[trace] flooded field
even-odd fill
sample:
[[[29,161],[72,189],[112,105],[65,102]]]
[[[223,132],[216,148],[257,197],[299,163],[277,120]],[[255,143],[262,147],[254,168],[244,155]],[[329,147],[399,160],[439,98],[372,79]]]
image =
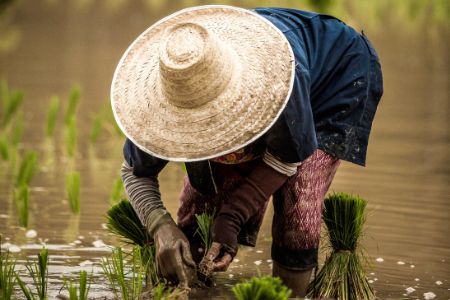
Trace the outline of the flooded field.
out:
[[[21,89],[24,93],[23,106],[12,122],[23,122],[23,134],[17,147],[17,164],[26,152],[32,150],[37,152],[37,169],[30,183],[30,210],[28,228],[36,231],[36,236],[19,226],[13,195],[16,176],[11,162],[0,157],[0,233],[3,237],[2,247],[10,249],[19,260],[19,270],[27,257],[36,254],[45,242],[50,253],[50,298],[58,294],[63,282],[61,275],[75,274],[80,270],[95,271],[91,296],[111,296],[100,266],[101,257],[110,255],[109,245],[121,244],[104,229],[106,211],[111,205],[111,193],[115,182],[119,177],[123,139],[114,126],[109,113],[109,88],[115,66],[130,42],[156,20],[182,7],[205,3],[200,1],[141,1],[39,0],[35,1],[18,1],[10,6],[0,20],[0,79],[5,79],[11,89]],[[385,90],[372,131],[366,169],[342,162],[330,190],[350,192],[367,199],[369,213],[363,244],[371,263],[368,275],[379,299],[422,299],[435,295],[435,299],[450,299],[450,28],[441,15],[424,6],[412,11],[410,18],[401,13],[402,8],[361,5],[343,12],[344,6],[335,8],[337,14],[345,21],[365,31],[378,50],[384,74]],[[196,292],[192,298],[228,299],[232,297],[231,286],[258,273],[270,274],[271,208],[266,216],[256,249],[241,248],[228,272],[217,275],[217,288]],[[175,216],[184,172],[180,164],[169,164],[160,176],[161,191],[166,205]],[[66,173],[76,171],[81,175],[81,211],[78,215],[71,212],[65,188]],[[69,91],[75,84],[80,87],[81,95],[76,117],[76,131],[64,122],[64,112],[68,106]],[[60,96],[61,102],[54,134],[47,138],[44,130],[52,94]],[[302,1],[221,1],[225,3],[248,7],[265,5],[307,8]],[[74,157],[69,156],[67,145],[71,136],[76,138]],[[1,128],[0,138],[8,133]]]

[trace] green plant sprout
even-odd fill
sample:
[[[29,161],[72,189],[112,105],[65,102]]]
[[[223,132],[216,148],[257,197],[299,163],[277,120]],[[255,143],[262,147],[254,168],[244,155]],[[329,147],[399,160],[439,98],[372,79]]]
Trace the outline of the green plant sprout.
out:
[[[48,250],[44,247],[38,254],[38,262],[34,261],[28,261],[26,267],[32,280],[36,290],[36,295],[32,290],[19,276],[16,272],[16,278],[21,290],[25,296],[27,300],[47,300],[48,272]]]
[[[9,144],[5,136],[3,135],[1,135],[0,138],[0,157],[5,161],[9,160]]]
[[[18,111],[23,101],[23,92],[19,91],[15,91],[9,92],[9,88],[2,88],[2,104],[3,112],[1,116],[0,123],[0,128],[5,128],[9,124],[13,117]]]
[[[10,255],[9,251],[2,252],[1,246],[0,248],[0,298],[6,300],[12,299],[15,283],[16,285],[15,269],[16,261]],[[0,234],[0,245],[2,244],[2,237]]]
[[[205,248],[204,254],[206,255],[207,252],[211,246],[212,242],[211,230],[215,215],[215,210],[210,214],[206,212],[205,212],[201,214],[195,214],[197,225],[198,226],[196,232],[195,230],[195,235],[197,235],[200,237]]]
[[[18,216],[19,225],[26,228],[28,227],[29,211],[29,189],[28,185],[24,184],[22,184],[14,190],[14,201]]]
[[[32,178],[36,168],[37,162],[37,156],[36,152],[32,151],[28,151],[25,155],[20,165],[16,180],[16,186],[28,185],[30,182]]]
[[[159,300],[163,300],[178,299],[179,294],[180,296],[180,291],[171,287],[169,287],[165,284],[161,282],[152,288],[152,298],[150,299]]]
[[[67,122],[66,134],[65,139],[67,153],[70,157],[74,157],[76,149],[77,143],[77,135],[76,118],[77,117],[73,116]]]
[[[345,300],[350,299],[374,299],[375,297],[373,290],[369,283],[365,274],[363,262],[364,256],[361,250],[358,249],[359,241],[362,234],[363,226],[366,218],[364,212],[367,202],[362,198],[344,193],[336,193],[327,197],[324,202],[323,219],[326,225],[328,232],[329,246],[332,252],[327,258],[322,268],[316,277],[310,284],[308,288],[308,296],[316,298],[332,298]]]
[[[135,246],[133,249],[130,261],[126,262],[124,261],[124,257],[122,249],[118,247],[113,250],[110,258],[102,258],[102,268],[112,288],[112,291],[117,299],[130,300],[140,299],[143,292],[147,269],[146,265],[143,264],[140,247]],[[130,268],[128,269],[125,268],[125,263]]]
[[[64,285],[65,287],[68,291],[70,300],[86,300],[88,299],[88,295],[90,288],[90,284],[92,280],[93,275],[92,272],[89,278],[89,279],[86,271],[80,271],[78,284],[75,284],[75,280],[71,278],[69,279],[64,278]]]
[[[120,200],[124,198],[125,191],[124,188],[122,178],[119,176],[114,182],[114,183],[110,198],[112,203],[114,204],[119,202]]]
[[[66,191],[71,210],[74,214],[79,214],[80,210],[80,176],[79,172],[70,172],[66,174]]]
[[[60,100],[58,96],[55,95],[51,97],[50,102],[50,103],[46,118],[45,134],[48,138],[49,137],[53,135],[56,124],[59,109],[60,105]]]
[[[281,279],[277,277],[265,276],[260,277],[253,277],[249,280],[245,282],[237,284],[232,288],[233,292],[237,300],[287,300],[292,292],[290,289],[283,285]]]
[[[96,116],[93,122],[93,123],[90,134],[90,141],[91,143],[95,143],[97,140],[101,132],[102,128],[103,118],[100,116]]]
[[[67,126],[75,116],[81,93],[80,90],[79,86],[76,85],[71,88],[71,90],[69,94],[68,105],[65,114],[64,121]]]
[[[15,120],[12,132],[11,142],[14,147],[18,147],[17,146],[22,138],[24,125],[23,116],[22,114],[19,114],[17,118]]]

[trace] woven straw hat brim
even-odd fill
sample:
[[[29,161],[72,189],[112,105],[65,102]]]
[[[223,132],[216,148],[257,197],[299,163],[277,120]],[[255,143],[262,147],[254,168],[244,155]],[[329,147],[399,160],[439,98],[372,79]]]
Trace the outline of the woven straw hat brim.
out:
[[[208,159],[229,153],[246,146],[260,137],[272,126],[286,105],[293,85],[295,64],[292,50],[285,36],[270,22],[253,12],[239,8],[227,6],[212,5],[189,8],[175,13],[161,20],[142,33],[131,45],[120,60],[114,75],[111,90],[112,107],[116,121],[126,136],[143,151],[160,158],[175,161],[195,161]],[[161,75],[160,54],[170,28],[183,23],[197,24],[204,28],[216,38],[228,56],[218,58],[215,76],[202,78],[202,67],[195,75],[195,79],[183,81],[185,88],[176,90],[177,80],[162,87],[166,75]],[[194,107],[184,107],[174,104],[169,98],[173,97],[188,98],[194,95],[195,99],[203,97],[209,101]],[[226,86],[222,89],[223,82],[228,75]],[[216,90],[221,92],[214,94]]]

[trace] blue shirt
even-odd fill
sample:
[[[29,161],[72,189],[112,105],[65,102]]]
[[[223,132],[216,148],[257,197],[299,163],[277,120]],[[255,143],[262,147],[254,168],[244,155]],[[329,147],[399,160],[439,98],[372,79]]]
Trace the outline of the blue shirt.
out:
[[[267,19],[283,32],[292,47],[296,62],[296,74],[292,95],[281,117],[266,135],[267,146],[271,152],[287,162],[296,162],[304,160],[318,148],[338,158],[361,165],[365,165],[367,146],[372,123],[378,103],[383,92],[381,70],[377,54],[367,38],[339,20],[333,17],[316,13],[284,8],[256,8],[256,12]]]

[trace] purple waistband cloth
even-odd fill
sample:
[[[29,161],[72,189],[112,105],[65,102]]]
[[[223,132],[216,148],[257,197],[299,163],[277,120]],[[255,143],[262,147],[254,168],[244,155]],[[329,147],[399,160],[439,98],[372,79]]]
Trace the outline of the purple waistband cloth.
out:
[[[306,270],[315,267],[317,263],[323,201],[325,195],[330,185],[340,163],[338,159],[320,150],[316,150],[312,155],[302,162],[297,171],[273,196],[274,214],[272,226],[272,259],[280,265],[293,270]],[[218,194],[214,196],[204,196],[197,192],[190,184],[186,176],[180,199],[180,207],[178,213],[178,224],[191,242],[195,244],[199,242],[199,238],[194,235],[197,228],[195,214],[206,212],[211,213],[219,210],[223,201],[229,197],[233,191],[250,171],[255,161],[233,165],[228,165],[213,163],[214,172],[217,174]],[[238,240],[241,245],[255,246],[258,233],[267,205],[267,204],[245,224],[239,235]]]

